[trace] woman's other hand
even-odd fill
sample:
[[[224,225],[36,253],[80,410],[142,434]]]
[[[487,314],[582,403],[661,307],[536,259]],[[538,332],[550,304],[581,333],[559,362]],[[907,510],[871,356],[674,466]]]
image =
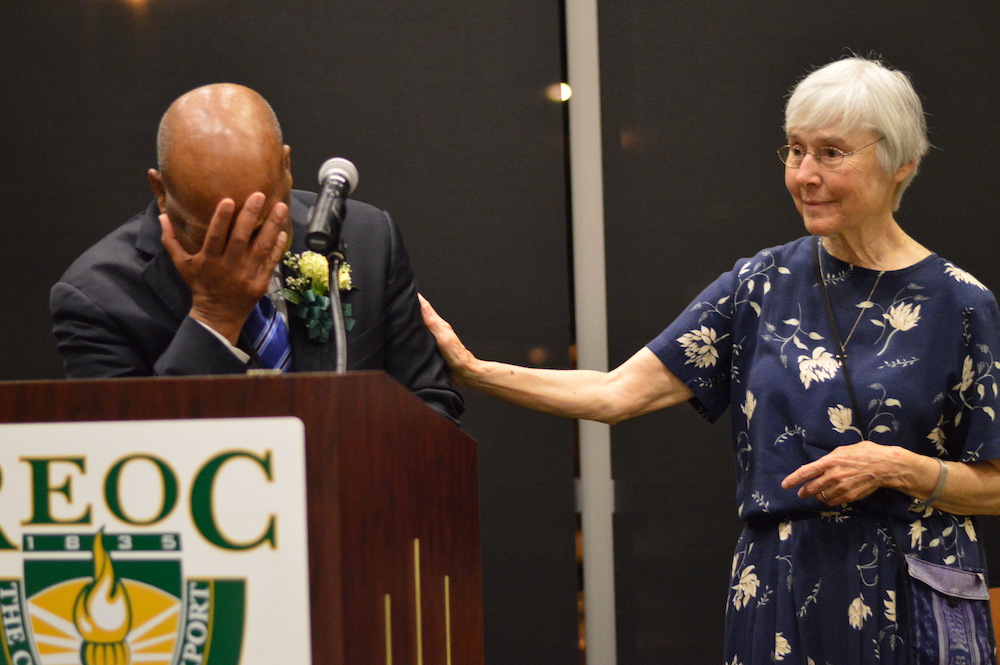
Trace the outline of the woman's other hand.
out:
[[[856,444],[839,447],[818,460],[800,467],[782,481],[782,488],[789,489],[799,486],[797,494],[801,498],[814,498],[831,507],[863,499],[881,486],[899,491],[922,502],[932,495],[941,476],[941,465],[936,458],[912,452],[901,447],[863,441]],[[933,504],[934,508],[959,515],[1000,514],[1000,459],[964,463],[949,461],[946,481]]]
[[[931,458],[917,455],[900,447],[881,445],[868,440],[856,444],[841,446],[815,461],[800,467],[781,482],[782,488],[789,489],[799,486],[797,494],[801,498],[814,498],[830,506],[840,505],[862,499],[881,487],[900,488],[906,484],[906,476],[909,471],[908,465],[913,463],[909,456],[920,457],[937,470],[938,463]]]

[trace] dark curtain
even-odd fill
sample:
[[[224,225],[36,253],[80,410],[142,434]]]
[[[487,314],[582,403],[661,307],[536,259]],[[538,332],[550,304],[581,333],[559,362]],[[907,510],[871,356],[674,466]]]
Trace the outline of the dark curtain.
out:
[[[63,373],[50,331],[48,289],[77,255],[151,201],[145,170],[155,165],[155,131],[161,114],[175,97],[206,82],[233,81],[257,89],[273,104],[291,148],[296,187],[315,190],[317,169],[330,156],[345,156],[357,164],[361,182],[353,196],[391,211],[402,231],[422,290],[485,358],[567,365],[571,333],[563,108],[545,97],[546,87],[562,80],[563,57],[560,3],[458,0],[411,3],[290,0],[36,0],[4,3],[0,47],[0,208],[5,236],[0,278],[9,296],[0,323],[0,380],[58,379]],[[479,440],[487,660],[491,662],[572,663],[578,662],[573,486],[573,425],[469,394],[465,428]]]

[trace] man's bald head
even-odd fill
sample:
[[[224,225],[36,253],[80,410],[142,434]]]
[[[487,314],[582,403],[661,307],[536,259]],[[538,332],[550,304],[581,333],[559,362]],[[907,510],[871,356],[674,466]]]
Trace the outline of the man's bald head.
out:
[[[240,85],[223,83],[207,85],[190,91],[173,102],[161,119],[157,137],[157,153],[158,167],[161,173],[167,170],[176,131],[182,133],[193,130],[210,131],[233,131],[233,125],[239,123],[245,127],[269,132],[278,145],[282,145],[282,132],[274,111],[264,98],[251,89]]]
[[[167,213],[192,247],[200,244],[204,234],[197,231],[207,226],[218,203],[225,198],[232,198],[238,210],[250,194],[260,190],[266,197],[265,209],[280,201],[288,202],[291,183],[289,147],[283,145],[280,126],[270,105],[255,91],[236,84],[211,84],[188,92],[172,103],[161,120],[157,141],[159,170],[150,170],[150,180],[162,212]]]

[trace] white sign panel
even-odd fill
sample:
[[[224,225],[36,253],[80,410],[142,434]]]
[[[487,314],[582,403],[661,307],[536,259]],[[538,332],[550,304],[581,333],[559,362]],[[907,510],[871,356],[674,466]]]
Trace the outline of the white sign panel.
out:
[[[307,559],[304,429],[298,418],[258,418],[0,425],[0,662],[15,665],[298,665],[311,663]]]

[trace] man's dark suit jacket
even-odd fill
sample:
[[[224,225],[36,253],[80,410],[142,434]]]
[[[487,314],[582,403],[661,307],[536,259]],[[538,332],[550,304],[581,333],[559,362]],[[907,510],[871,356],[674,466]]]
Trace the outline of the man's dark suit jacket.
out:
[[[191,294],[162,244],[156,202],[111,233],[77,259],[51,291],[50,306],[59,350],[63,357],[68,378],[135,376],[232,374],[246,372],[248,367],[205,327],[187,316],[191,306]],[[457,421],[464,408],[462,398],[452,388],[434,340],[422,322],[412,270],[397,227],[386,212],[357,201],[348,201],[342,231],[354,288],[341,294],[350,329],[347,333],[349,370],[383,369],[433,407]],[[335,370],[334,344],[309,341],[302,319],[290,314],[289,323],[292,352],[292,372]],[[292,253],[304,252],[306,220],[316,194],[293,190],[290,209],[293,226]],[[241,334],[240,347],[254,357],[252,346]]]

